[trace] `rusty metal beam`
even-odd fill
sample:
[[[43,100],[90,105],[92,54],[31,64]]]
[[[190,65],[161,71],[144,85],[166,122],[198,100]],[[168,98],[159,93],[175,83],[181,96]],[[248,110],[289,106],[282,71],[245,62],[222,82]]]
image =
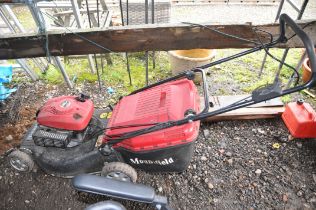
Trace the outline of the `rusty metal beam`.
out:
[[[227,37],[205,28],[181,24],[164,24],[154,25],[125,26],[119,27],[111,27],[104,29],[75,29],[72,33],[65,29],[48,33],[48,45],[51,56],[76,55],[111,52],[124,52],[147,51],[155,50],[156,51],[161,51],[183,49],[206,48],[212,49],[235,48],[251,48],[256,44],[241,41],[233,38]],[[45,47],[46,36],[35,34],[22,34],[16,35],[12,34],[7,37],[0,38],[0,59],[11,59],[29,57],[40,57],[46,55]],[[233,25],[206,25],[209,27],[227,33],[255,41],[258,41],[253,29],[256,28],[272,33],[276,38],[279,31],[279,24],[273,24],[259,25],[255,26],[250,24],[235,24]],[[316,20],[310,21],[300,21],[299,23],[309,35],[316,44]],[[302,43],[295,37],[285,44],[280,44],[275,47],[281,48],[292,47],[299,48],[303,47]],[[268,34],[262,31],[258,31],[259,36],[263,42],[268,42],[270,38]],[[104,47],[101,48],[84,39],[88,39]],[[290,37],[292,32],[288,30]],[[103,49],[108,48],[110,51]]]

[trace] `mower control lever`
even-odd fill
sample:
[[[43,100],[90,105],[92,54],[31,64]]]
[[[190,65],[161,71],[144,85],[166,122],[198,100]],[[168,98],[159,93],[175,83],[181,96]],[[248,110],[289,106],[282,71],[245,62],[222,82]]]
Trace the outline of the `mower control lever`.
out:
[[[281,88],[279,80],[278,80],[271,84],[268,85],[257,89],[252,92],[252,100],[255,102],[257,102],[269,99],[280,96],[282,93],[282,88]]]

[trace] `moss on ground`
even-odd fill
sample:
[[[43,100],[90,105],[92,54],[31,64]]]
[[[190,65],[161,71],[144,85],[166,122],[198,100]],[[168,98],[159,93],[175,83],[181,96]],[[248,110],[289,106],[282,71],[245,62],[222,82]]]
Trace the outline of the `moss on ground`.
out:
[[[235,81],[241,86],[242,91],[249,93],[255,89],[262,86],[272,83],[277,72],[279,64],[278,62],[269,57],[268,57],[264,67],[262,75],[259,78],[259,73],[263,57],[264,57],[264,51],[260,51],[239,58],[225,63],[220,64],[219,74],[216,73],[216,81],[225,81],[231,79]],[[294,67],[295,67],[302,53],[302,49],[291,49],[285,62]],[[284,85],[291,76],[293,72],[293,70],[285,66],[284,66],[280,73],[280,78]],[[231,49],[229,50],[218,50],[218,57],[225,57],[231,55],[240,51],[241,50]],[[270,52],[277,58],[281,59],[283,53],[283,49],[271,49]]]
[[[111,54],[113,65],[106,65],[105,59],[104,61],[103,73],[102,70],[100,58],[98,58],[98,63],[101,79],[105,86],[114,88],[121,93],[126,94],[145,85],[145,64],[144,53],[129,53],[129,59],[132,81],[132,86],[130,85],[126,65],[126,60],[124,54]],[[96,72],[95,74],[91,73],[87,59],[74,59],[68,58],[65,64],[65,68],[71,80],[76,81],[77,84],[88,82],[91,83],[95,83],[98,78]],[[149,82],[153,83],[171,75],[167,54],[164,52],[160,52],[155,54],[156,65],[154,70],[153,66],[152,53],[149,58]],[[58,84],[63,83],[63,79],[58,69],[57,69],[51,64],[45,74],[40,74],[42,79],[52,84]],[[39,69],[35,70],[40,73]]]

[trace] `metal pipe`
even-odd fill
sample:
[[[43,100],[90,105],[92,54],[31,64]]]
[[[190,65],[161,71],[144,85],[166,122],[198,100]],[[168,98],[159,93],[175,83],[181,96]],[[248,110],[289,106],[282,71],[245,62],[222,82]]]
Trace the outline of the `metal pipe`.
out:
[[[94,54],[94,60],[97,73],[98,80],[99,90],[101,93],[102,88],[100,75],[97,61],[96,54]],[[88,0],[86,0],[87,14],[88,15],[89,27],[92,28],[91,20],[90,15]]]
[[[277,14],[275,18],[274,22],[277,22],[281,13],[285,0],[281,0],[278,8]]]
[[[82,21],[80,14],[80,12],[78,4],[76,0],[71,0],[72,7],[74,16],[77,24],[78,28],[82,28],[84,27]],[[93,60],[92,55],[93,54],[88,54],[90,55],[87,55],[88,62],[90,67],[91,73],[95,73],[96,71]]]
[[[126,65],[129,78],[130,85],[132,86],[132,81],[130,67],[128,55],[127,51],[126,53],[125,51]],[[119,0],[119,4],[121,16],[121,21],[123,26],[125,25],[124,23],[123,8],[122,4],[122,0]],[[126,21],[128,26],[129,23],[129,19],[128,21],[129,16],[129,12],[128,7],[129,7],[128,0],[127,0],[126,11],[127,15],[126,13],[127,19]]]
[[[14,24],[20,32],[25,33],[26,33],[26,31],[11,9],[9,5],[3,5],[2,8],[8,15],[12,20]],[[32,59],[36,66],[43,72],[47,71],[45,70],[47,69],[40,64],[43,62],[45,62],[40,58],[38,58],[38,60],[35,58]],[[10,21],[6,24],[9,26],[10,25],[12,33],[13,32],[17,32],[12,25]],[[46,65],[47,67],[47,64]]]
[[[145,54],[145,68],[146,74],[145,78],[146,82],[146,86],[148,86],[149,80],[148,82],[149,78],[149,74],[148,70],[149,72],[148,65],[148,51],[146,51]],[[145,0],[145,24],[148,24],[149,20],[148,22],[148,0]]]
[[[38,77],[31,69],[27,64],[24,59],[16,59],[16,60],[24,70],[29,77],[34,81],[35,81],[39,78]],[[15,33],[16,31],[12,25],[11,24],[7,16],[6,17],[2,9],[4,8],[2,7],[0,7],[0,15],[2,19],[5,23],[10,31]]]
[[[292,8],[298,12],[300,12],[300,10],[296,4],[290,0],[287,0],[287,1],[292,7]]]
[[[60,70],[69,88],[73,88],[73,86],[65,70],[59,57],[52,57],[52,59],[55,64]]]
[[[152,3],[151,7],[152,13],[152,24],[156,23],[155,22],[155,5],[154,0],[151,0],[151,5]],[[152,56],[153,65],[153,69],[155,69],[155,51],[151,52],[153,53]]]
[[[28,4],[29,9],[36,23],[40,33],[44,33],[45,31],[45,21],[42,15],[40,15],[41,13],[40,9],[36,9],[36,5],[34,3],[32,4]],[[64,79],[66,82],[69,88],[73,88],[73,86],[63,66],[59,57],[52,57],[52,58],[56,65],[58,67],[62,74]]]

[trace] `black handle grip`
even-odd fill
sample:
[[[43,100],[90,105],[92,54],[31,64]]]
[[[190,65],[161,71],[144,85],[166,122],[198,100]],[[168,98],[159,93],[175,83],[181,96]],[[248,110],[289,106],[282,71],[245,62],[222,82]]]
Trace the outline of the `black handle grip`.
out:
[[[311,79],[304,85],[309,86],[314,86],[316,82],[316,60],[314,48],[314,44],[312,40],[309,37],[287,14],[282,14],[279,19],[280,21],[280,34],[279,41],[283,42],[287,42],[285,35],[285,29],[286,23],[291,28],[302,41],[306,50],[310,62],[310,66],[312,73]]]

